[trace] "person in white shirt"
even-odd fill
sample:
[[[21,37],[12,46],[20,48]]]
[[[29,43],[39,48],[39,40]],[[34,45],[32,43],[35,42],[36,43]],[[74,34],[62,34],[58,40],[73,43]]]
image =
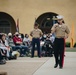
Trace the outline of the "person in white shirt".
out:
[[[0,49],[1,49],[5,52],[6,50],[7,54],[6,56],[9,57],[10,48],[6,39],[4,38],[6,38],[5,34],[1,33],[3,34],[0,34]]]
[[[50,41],[53,43],[55,39],[55,38],[51,33],[50,37]]]
[[[29,46],[30,44],[30,39],[28,34],[25,34],[25,36],[23,40],[24,45]]]

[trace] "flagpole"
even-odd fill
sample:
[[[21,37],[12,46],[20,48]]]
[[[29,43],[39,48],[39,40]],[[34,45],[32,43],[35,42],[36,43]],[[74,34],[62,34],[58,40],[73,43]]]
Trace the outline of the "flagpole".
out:
[[[16,27],[16,31],[19,32],[19,19],[18,17]]]
[[[36,22],[36,16],[35,19],[34,26]]]
[[[75,43],[75,38],[74,34],[75,36],[74,24],[72,24],[71,31],[71,35],[70,44],[70,48],[74,48],[73,47]]]

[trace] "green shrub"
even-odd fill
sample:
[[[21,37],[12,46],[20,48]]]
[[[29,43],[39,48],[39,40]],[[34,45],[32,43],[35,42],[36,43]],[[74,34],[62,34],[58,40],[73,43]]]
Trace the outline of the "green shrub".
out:
[[[76,43],[75,42],[74,47],[76,47]]]
[[[65,45],[65,47],[70,47],[70,42],[66,42]],[[75,42],[74,47],[76,47],[76,43]]]
[[[70,42],[66,42],[65,45],[65,47],[70,47]]]

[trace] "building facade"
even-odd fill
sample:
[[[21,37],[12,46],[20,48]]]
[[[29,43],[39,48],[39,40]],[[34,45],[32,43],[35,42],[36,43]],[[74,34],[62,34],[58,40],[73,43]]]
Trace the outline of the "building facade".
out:
[[[16,28],[17,24],[19,27],[19,32],[21,33],[25,33],[23,34],[27,33],[28,35],[33,28],[35,22],[36,20],[39,24],[40,25],[39,28],[42,29],[43,32],[49,33],[52,26],[55,22],[53,19],[53,17],[56,17],[58,15],[63,15],[64,17],[64,21],[68,26],[71,32],[71,28],[72,24],[74,24],[76,29],[76,12],[75,14],[76,10],[76,0],[0,0],[0,32],[5,32],[7,33],[12,32],[13,34],[16,32]],[[70,41],[70,37],[66,40]],[[75,31],[75,35],[76,37],[76,33]]]

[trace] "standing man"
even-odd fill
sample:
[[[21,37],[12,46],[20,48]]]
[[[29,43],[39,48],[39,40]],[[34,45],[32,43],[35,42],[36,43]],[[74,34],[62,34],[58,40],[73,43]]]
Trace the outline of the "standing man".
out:
[[[54,68],[58,68],[57,67],[59,64],[59,68],[62,69],[63,67],[64,54],[65,40],[67,38],[68,38],[70,32],[67,26],[65,26],[67,25],[63,23],[63,16],[59,15],[60,16],[57,16],[58,23],[54,25],[53,26],[51,30],[51,34],[54,33],[55,33],[56,38],[55,36],[54,47],[54,52],[55,60],[55,64]],[[65,34],[66,34],[66,35],[65,36]]]
[[[32,30],[30,34],[32,37],[32,52],[31,50],[32,56],[30,57],[34,57],[34,55],[35,45],[37,45],[38,57],[41,57],[40,46],[40,38],[43,34],[41,30],[38,28],[39,24],[37,23],[35,23],[34,28],[33,32]]]

